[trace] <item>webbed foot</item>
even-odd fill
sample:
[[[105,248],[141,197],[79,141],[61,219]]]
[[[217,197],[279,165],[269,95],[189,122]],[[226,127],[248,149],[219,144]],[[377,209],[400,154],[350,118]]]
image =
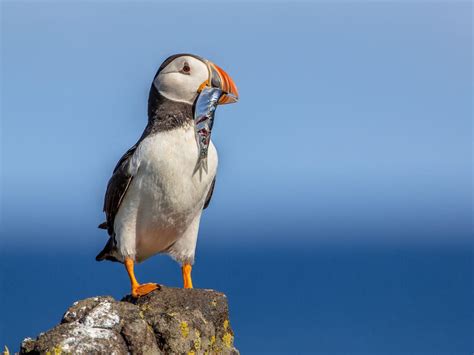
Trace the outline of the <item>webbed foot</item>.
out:
[[[153,291],[159,289],[157,290],[161,289],[161,286],[155,283],[145,283],[147,284],[135,285],[137,286],[132,286],[132,296],[136,298],[147,295],[148,294]]]

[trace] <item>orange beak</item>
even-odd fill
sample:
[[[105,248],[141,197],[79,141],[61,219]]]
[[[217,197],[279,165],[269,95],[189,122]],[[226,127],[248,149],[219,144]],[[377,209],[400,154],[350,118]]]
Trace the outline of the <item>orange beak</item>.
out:
[[[238,90],[234,82],[230,76],[222,69],[213,63],[208,61],[210,72],[209,86],[220,88],[224,93],[219,100],[219,104],[228,104],[237,102],[239,97]]]

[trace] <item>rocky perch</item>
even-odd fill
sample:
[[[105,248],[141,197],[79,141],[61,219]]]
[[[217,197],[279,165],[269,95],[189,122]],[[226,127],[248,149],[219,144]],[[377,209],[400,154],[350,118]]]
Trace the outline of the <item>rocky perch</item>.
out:
[[[228,304],[224,294],[212,290],[198,289],[163,288],[138,299],[134,299],[128,296],[118,302],[110,296],[95,297],[75,302],[64,314],[60,323],[49,331],[42,333],[35,339],[27,338],[22,342],[20,354],[83,354],[87,353],[116,354],[240,354],[233,345],[234,335],[229,323]]]

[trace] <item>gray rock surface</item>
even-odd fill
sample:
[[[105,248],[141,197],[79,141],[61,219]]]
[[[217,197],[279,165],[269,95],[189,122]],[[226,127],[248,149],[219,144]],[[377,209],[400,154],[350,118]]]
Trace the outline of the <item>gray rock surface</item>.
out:
[[[227,300],[224,294],[212,290],[171,288],[164,287],[136,300],[129,296],[120,301],[108,296],[95,297],[75,302],[62,317],[61,323],[45,333],[41,333],[36,339],[27,338],[22,342],[20,354],[128,354],[239,354],[233,344],[234,334],[230,326]]]

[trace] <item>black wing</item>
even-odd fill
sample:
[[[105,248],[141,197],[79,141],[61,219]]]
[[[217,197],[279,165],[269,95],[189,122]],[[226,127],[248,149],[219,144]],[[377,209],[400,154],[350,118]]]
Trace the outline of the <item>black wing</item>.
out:
[[[126,152],[119,161],[114,169],[113,174],[108,183],[104,201],[104,205],[103,209],[106,215],[106,222],[102,223],[99,228],[107,229],[110,236],[113,237],[114,233],[113,224],[114,226],[114,220],[125,195],[134,177],[130,172],[130,161],[139,143],[137,143]]]
[[[204,203],[203,209],[205,209],[209,206],[213,193],[215,185],[216,179],[216,177],[215,176],[212,182],[206,198],[205,205]]]

